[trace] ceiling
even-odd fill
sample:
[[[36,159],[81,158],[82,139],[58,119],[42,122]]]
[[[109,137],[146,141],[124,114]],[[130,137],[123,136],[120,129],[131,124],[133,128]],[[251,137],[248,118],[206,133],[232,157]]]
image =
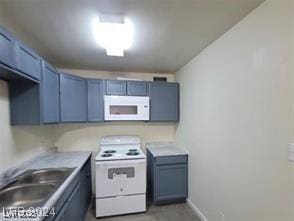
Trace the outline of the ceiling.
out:
[[[98,70],[144,72],[173,73],[183,66],[206,47],[258,6],[265,0],[0,0],[0,24],[4,25],[12,32],[51,63],[60,68],[93,69]],[[122,14],[131,19],[134,25],[135,34],[133,46],[125,52],[125,57],[110,57],[106,56],[105,50],[96,43],[93,33],[93,21],[100,13],[107,14]]]

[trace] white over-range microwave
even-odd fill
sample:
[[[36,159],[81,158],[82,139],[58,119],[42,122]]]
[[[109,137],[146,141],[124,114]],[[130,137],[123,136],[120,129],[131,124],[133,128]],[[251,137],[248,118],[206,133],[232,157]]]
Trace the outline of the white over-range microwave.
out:
[[[148,121],[149,119],[149,97],[145,96],[115,96],[112,95],[108,96],[104,96],[104,116],[106,121],[133,121],[131,120],[138,121]]]

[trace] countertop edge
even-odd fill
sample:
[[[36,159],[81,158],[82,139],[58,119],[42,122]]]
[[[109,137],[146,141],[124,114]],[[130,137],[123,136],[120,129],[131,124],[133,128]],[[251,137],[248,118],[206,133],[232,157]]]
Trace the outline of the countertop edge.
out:
[[[73,151],[69,153],[76,152],[81,152],[85,154],[88,153],[88,154],[82,164],[76,167],[75,169],[65,181],[59,187],[55,192],[47,201],[42,207],[47,209],[48,208],[49,210],[53,208],[60,198],[61,196],[74,179],[76,177],[83,167],[88,159],[91,158],[92,154],[92,152],[84,151]],[[41,217],[43,218],[39,219],[40,221],[44,219],[46,217]],[[66,152],[58,152],[61,153],[68,153]]]

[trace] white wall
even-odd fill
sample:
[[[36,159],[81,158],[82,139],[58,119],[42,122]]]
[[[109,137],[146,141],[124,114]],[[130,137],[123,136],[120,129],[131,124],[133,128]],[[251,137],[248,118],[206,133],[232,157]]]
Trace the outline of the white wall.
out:
[[[116,122],[108,123],[71,124],[66,124],[55,126],[55,145],[61,150],[86,150],[99,151],[99,144],[101,137],[112,135],[139,135],[141,138],[143,143],[153,141],[174,141],[174,131],[175,123],[156,123],[134,122],[122,122],[114,123]],[[169,81],[174,81],[174,75],[170,74],[130,73],[117,73],[102,71],[91,71],[71,69],[63,69],[63,71],[84,77],[95,78],[100,78],[115,79],[118,77],[125,77],[146,80],[153,80],[153,76],[167,77]]]
[[[52,136],[53,128],[48,126],[44,127],[35,126],[31,127],[14,127],[10,126],[9,106],[8,87],[7,83],[0,80],[0,172],[11,167],[16,165],[22,161],[26,160],[36,155],[50,147],[54,145]]]
[[[294,66],[294,2],[273,1],[269,0],[262,5],[205,50],[198,56],[176,73],[176,78],[181,84],[181,120],[176,130],[176,141],[182,147],[186,148],[190,151],[189,180],[189,198],[196,207],[200,209],[209,221],[294,221],[294,164],[287,161],[288,142],[293,142],[294,116],[293,102],[294,94],[293,86]],[[222,220],[221,212],[226,218]]]

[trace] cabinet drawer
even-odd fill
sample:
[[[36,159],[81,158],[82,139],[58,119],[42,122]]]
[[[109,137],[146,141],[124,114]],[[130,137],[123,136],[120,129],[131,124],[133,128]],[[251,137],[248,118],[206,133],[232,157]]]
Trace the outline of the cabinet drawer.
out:
[[[40,79],[41,73],[41,62],[42,60],[40,56],[39,56],[25,45],[19,42],[16,42],[16,69],[36,79]]]
[[[106,94],[111,95],[125,95],[127,94],[127,90],[126,81],[112,80],[106,80]]]
[[[188,160],[188,156],[186,155],[179,155],[177,156],[170,156],[156,157],[155,161],[156,165],[161,165],[178,164],[186,164]]]
[[[14,44],[15,42],[11,34],[9,33],[4,29],[0,27],[0,63],[2,63],[12,68],[16,67],[15,66],[15,61]]]
[[[127,83],[127,94],[131,96],[147,96],[147,83],[145,82],[129,81]]]

